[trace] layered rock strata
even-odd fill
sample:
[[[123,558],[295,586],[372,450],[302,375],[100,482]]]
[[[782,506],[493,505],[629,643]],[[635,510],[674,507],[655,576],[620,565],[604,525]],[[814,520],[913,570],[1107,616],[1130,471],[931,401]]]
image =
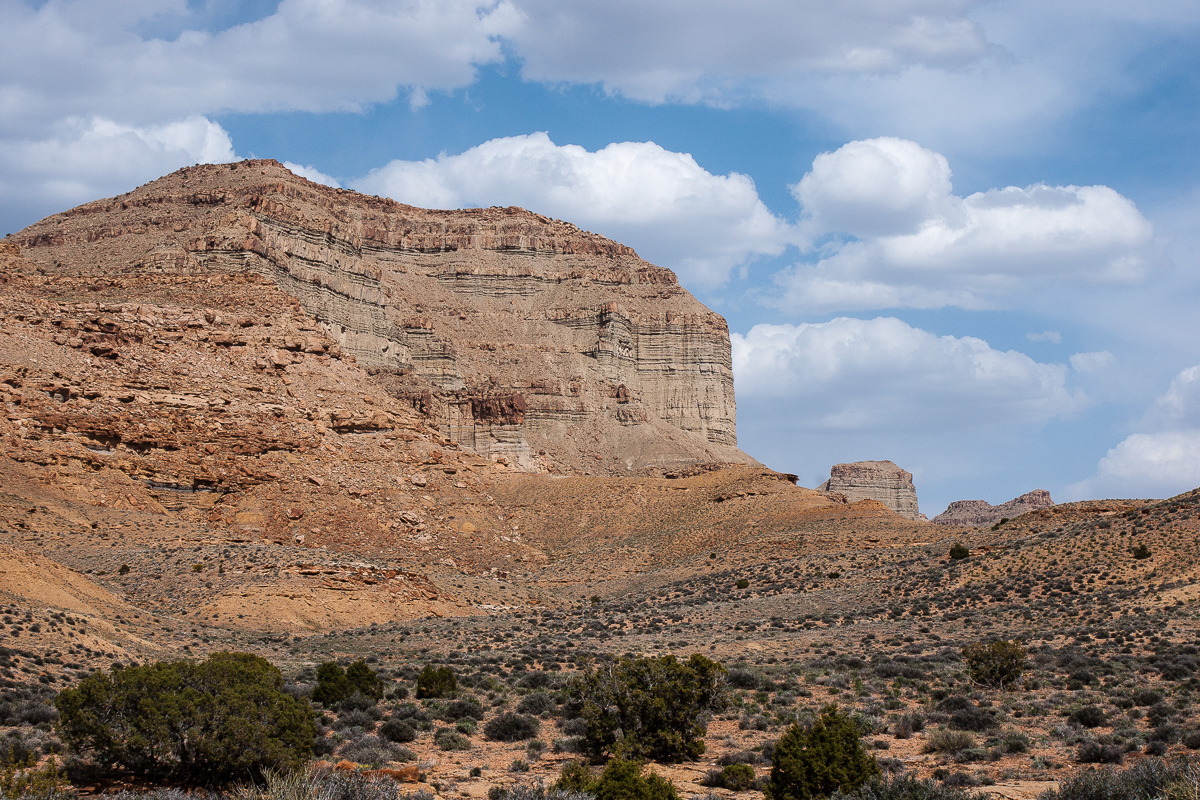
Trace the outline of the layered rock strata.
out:
[[[333,347],[373,373],[382,387],[434,421],[446,438],[523,469],[617,474],[699,463],[755,462],[736,448],[735,405],[727,323],[680,287],[673,272],[642,261],[629,247],[516,207],[435,212],[311,183],[271,160],[186,168],[122,196],[87,204],[31,226],[11,239],[49,277],[162,280],[236,274],[260,275],[295,299]],[[213,296],[210,310],[220,312],[222,298]]]
[[[1002,519],[1011,519],[1025,513],[1055,505],[1048,491],[1040,489],[1031,491],[1000,505],[992,505],[982,500],[953,501],[943,513],[935,517],[930,521],[940,524],[960,526],[990,526]]]
[[[844,495],[851,502],[868,499],[878,501],[902,517],[912,520],[920,519],[917,497],[911,474],[889,461],[864,461],[832,466],[830,479],[821,485],[817,490]]]

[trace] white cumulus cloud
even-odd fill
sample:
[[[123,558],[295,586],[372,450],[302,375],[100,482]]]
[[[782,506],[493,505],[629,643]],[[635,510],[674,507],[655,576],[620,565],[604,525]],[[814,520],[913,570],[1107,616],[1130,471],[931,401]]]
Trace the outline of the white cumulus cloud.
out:
[[[955,0],[845,0],[836,4],[814,0],[753,0],[736,4],[717,0],[696,0],[685,5],[661,0],[612,0],[605,2],[546,0],[516,0],[522,21],[507,36],[524,60],[521,74],[536,81],[600,83],[612,92],[651,102],[673,100],[722,102],[749,93],[759,93],[762,83],[797,83],[806,76],[835,74],[872,75],[891,73],[917,65],[939,68],[959,68],[991,51],[982,31],[965,15],[971,4]]]
[[[1142,430],[1129,435],[1100,459],[1094,476],[1069,487],[1069,496],[1080,498],[1105,497],[1168,497],[1200,486],[1200,365],[1182,370],[1173,380],[1165,393],[1157,398],[1147,411],[1139,426]]]
[[[217,124],[202,116],[146,127],[122,125],[106,119],[70,120],[57,127],[51,137],[39,140],[0,140],[0,216],[11,216],[19,209],[27,215],[30,209],[42,216],[102,196],[117,194],[186,165],[232,161],[236,158],[229,135]]]
[[[1158,252],[1152,225],[1129,200],[1107,186],[1051,186],[1042,184],[994,189],[961,197],[953,193],[947,159],[913,142],[891,137],[852,142],[831,153],[822,153],[792,191],[803,204],[804,230],[816,240],[816,260],[796,264],[775,277],[780,291],[769,303],[791,311],[825,311],[901,307],[932,308],[952,306],[972,309],[998,307],[1036,285],[1052,283],[1116,284],[1138,282],[1157,264]]]
[[[557,145],[543,132],[491,140],[459,154],[418,161],[393,161],[353,183],[353,188],[419,206],[442,208],[515,204],[552,217],[565,219],[634,247],[644,259],[675,269],[684,281],[707,287],[721,285],[735,267],[756,256],[779,254],[795,236],[794,228],[771,213],[759,198],[752,179],[742,174],[715,175],[702,168],[690,155],[669,151],[652,142],[616,142],[594,152],[576,145]]]
[[[1070,356],[1069,361],[1071,366],[1075,371],[1083,373],[1097,373],[1112,365],[1115,359],[1112,353],[1107,351],[1077,353]]]
[[[1087,398],[1067,385],[1066,365],[1040,363],[1017,351],[998,351],[976,337],[938,336],[894,318],[859,319],[838,318],[828,322],[808,324],[756,325],[745,335],[732,333],[734,369],[739,406],[757,417],[767,416],[784,428],[855,431],[876,430],[919,432],[931,430],[974,429],[1000,424],[1026,424],[1070,415],[1087,405]]]

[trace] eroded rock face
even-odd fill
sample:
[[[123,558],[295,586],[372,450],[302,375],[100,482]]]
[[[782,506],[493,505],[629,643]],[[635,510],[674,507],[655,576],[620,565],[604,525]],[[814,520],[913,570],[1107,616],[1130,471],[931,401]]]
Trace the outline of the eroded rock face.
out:
[[[900,468],[891,461],[864,461],[832,466],[830,479],[817,488],[821,491],[843,494],[849,502],[867,499],[878,501],[902,517],[912,520],[920,519],[917,497],[910,473]]]
[[[296,299],[321,328],[313,334],[372,372],[387,391],[434,421],[447,438],[524,469],[618,474],[707,462],[755,462],[736,448],[735,405],[727,323],[681,288],[672,272],[643,261],[629,247],[516,207],[433,212],[311,183],[270,160],[186,168],[120,197],[88,204],[39,222],[13,237],[24,253],[50,275],[141,278],[257,274]],[[310,346],[301,340],[264,355],[266,369],[285,369],[287,354]]]
[[[1039,489],[1024,494],[1005,503],[993,506],[985,501],[979,500],[956,501],[950,504],[943,513],[935,517],[931,521],[939,524],[965,526],[986,526],[991,525],[1003,518],[1011,519],[1027,512],[1055,505],[1048,491]]]

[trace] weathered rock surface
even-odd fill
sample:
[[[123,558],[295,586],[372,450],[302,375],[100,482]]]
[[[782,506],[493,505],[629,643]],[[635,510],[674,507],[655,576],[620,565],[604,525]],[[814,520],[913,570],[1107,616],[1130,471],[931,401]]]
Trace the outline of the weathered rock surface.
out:
[[[1037,489],[999,505],[992,505],[982,500],[953,501],[943,513],[935,517],[931,521],[939,524],[961,526],[989,526],[1004,518],[1011,519],[1027,512],[1056,505],[1047,490]]]
[[[641,260],[631,249],[566,223],[516,208],[431,211],[310,183],[271,160],[186,168],[117,198],[91,203],[41,221],[11,238],[44,276],[98,287],[117,281],[195,282],[230,276],[262,277],[299,302],[293,310],[315,319],[315,329],[258,332],[261,321],[224,313],[225,298],[215,293],[198,307],[199,325],[170,320],[182,330],[203,331],[217,348],[250,348],[264,373],[278,374],[306,356],[346,355],[374,374],[381,388],[433,421],[445,438],[524,470],[619,474],[705,463],[756,463],[736,448],[735,405],[727,323],[680,287],[673,273]],[[124,311],[125,321],[96,308],[87,320],[73,310],[60,334],[97,358],[110,358],[124,335],[150,336],[154,312]],[[327,425],[377,430],[377,421],[330,416]],[[187,411],[189,402],[209,403],[208,398],[158,399],[153,402]]]
[[[878,501],[902,517],[912,520],[920,519],[917,497],[911,474],[889,461],[864,461],[832,466],[830,479],[817,488],[821,491],[844,495],[848,501],[873,500]]]

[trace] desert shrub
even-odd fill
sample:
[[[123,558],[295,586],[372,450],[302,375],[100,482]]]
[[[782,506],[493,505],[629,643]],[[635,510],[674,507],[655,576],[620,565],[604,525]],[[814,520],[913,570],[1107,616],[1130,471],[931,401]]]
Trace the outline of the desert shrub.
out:
[[[1149,558],[1153,555],[1145,543],[1141,543],[1131,549],[1131,553],[1135,559],[1140,560]]]
[[[988,643],[978,642],[965,646],[961,652],[971,679],[977,683],[1002,689],[1009,687],[1020,677],[1025,668],[1026,648],[1015,642],[1001,640]]]
[[[389,761],[405,761],[415,759],[414,753],[406,748],[374,735],[367,735],[349,744],[342,749],[340,755],[344,758],[357,763],[376,766],[380,766]]]
[[[377,703],[376,699],[368,696],[355,689],[350,695],[336,704],[336,708],[340,712],[354,711],[368,713],[372,719],[377,719],[382,715],[376,707]]]
[[[37,698],[33,698],[21,702],[11,707],[6,716],[5,724],[38,726],[56,722],[60,716],[53,706],[48,704]]]
[[[849,717],[831,705],[825,707],[818,718],[808,727],[793,724],[778,741],[774,751],[767,795],[770,800],[805,800],[829,795],[839,789],[850,791],[858,787],[880,771],[875,759],[867,755],[861,743],[858,729]]]
[[[390,778],[359,773],[327,770],[303,770],[289,773],[275,772],[267,774],[262,784],[242,786],[236,794],[237,800],[433,800],[433,796],[424,790],[402,795],[400,786]],[[159,797],[157,792],[145,795],[130,793],[128,797],[108,795],[115,800],[198,800],[193,796],[179,792],[177,797]]]
[[[1200,766],[1193,760],[1182,758],[1171,760],[1147,757],[1124,769],[1115,769],[1111,767],[1083,769],[1062,780],[1058,789],[1043,792],[1037,800],[1152,800],[1163,797],[1181,800],[1195,796],[1200,784]]]
[[[952,560],[962,560],[968,558],[970,555],[970,549],[961,543],[957,542],[950,547],[948,555]]]
[[[554,679],[547,672],[531,672],[518,682],[518,686],[525,689],[536,690],[545,689],[549,687],[554,683]]]
[[[483,719],[485,715],[484,709],[477,700],[471,698],[465,699],[453,700],[433,716],[439,719],[450,721],[457,721],[468,718],[478,721]]]
[[[544,692],[538,691],[525,696],[518,704],[516,710],[519,713],[537,716],[553,710],[557,707],[552,697],[548,694]]]
[[[760,676],[750,670],[734,668],[728,671],[727,678],[728,685],[734,688],[739,689],[754,690],[759,688],[760,682]]]
[[[974,737],[969,732],[943,729],[939,729],[931,732],[924,745],[926,752],[954,753],[974,747],[975,743]]]
[[[1118,764],[1122,762],[1124,755],[1124,748],[1118,745],[1103,745],[1093,741],[1081,743],[1077,749],[1077,760],[1082,763]]]
[[[949,727],[955,730],[981,732],[991,729],[997,725],[994,712],[972,705],[952,713],[948,722]]]
[[[718,779],[711,785],[733,791],[743,791],[753,788],[756,780],[755,772],[751,766],[739,763],[729,765],[717,772]]]
[[[1149,706],[1154,706],[1162,702],[1163,696],[1160,691],[1147,689],[1136,691],[1132,698],[1134,703],[1138,706],[1146,707]]]
[[[421,699],[429,699],[451,697],[457,690],[457,681],[453,671],[449,666],[437,667],[427,664],[416,679],[416,698]]]
[[[761,754],[752,750],[746,750],[724,754],[717,759],[717,765],[723,767],[735,764],[759,764],[768,763],[769,759],[765,757]]]
[[[490,719],[484,726],[484,733],[491,740],[512,742],[534,738],[540,731],[540,723],[536,718],[526,715],[510,712],[505,712]]]
[[[624,659],[600,664],[578,675],[570,684],[571,709],[586,721],[585,743],[595,757],[607,753],[630,758],[650,758],[666,762],[677,762],[703,754],[708,713],[723,701],[725,669],[721,665],[695,653],[686,661],[680,662],[672,655],[655,658]]]
[[[1092,705],[1088,705],[1075,710],[1068,717],[1069,721],[1089,729],[1099,727],[1104,725],[1106,721],[1105,713],[1098,706]]]
[[[741,578],[736,581],[736,585],[737,589],[742,590],[748,588],[749,584],[749,580],[745,578]]]
[[[679,796],[672,782],[652,772],[644,773],[642,762],[614,758],[608,763],[593,787],[596,800],[679,800]]]
[[[590,769],[584,761],[573,760],[565,763],[561,769],[559,777],[554,785],[556,789],[575,792],[591,792],[595,781]]]
[[[489,800],[593,800],[592,795],[575,790],[561,788],[556,784],[549,788],[539,779],[533,782],[518,783],[508,787],[494,786],[489,789],[488,796]]]
[[[357,710],[353,710],[339,714],[335,727],[341,728],[354,727],[358,727],[367,730],[372,730],[375,726],[375,721],[373,717],[365,711]]]
[[[244,653],[215,653],[200,663],[172,662],[93,673],[76,687],[62,691],[55,701],[60,717],[59,730],[64,741],[79,752],[91,752],[102,765],[120,765],[139,775],[203,782],[227,782],[260,778],[265,770],[297,768],[310,757],[316,729],[308,703],[282,691],[282,673],[263,658]]]
[[[412,724],[419,722],[428,722],[429,716],[425,711],[415,704],[408,703],[398,707],[393,713],[393,718],[407,720]]]
[[[440,750],[447,751],[471,750],[471,743],[468,737],[453,729],[442,729],[435,734],[434,740],[435,744]]]
[[[1200,731],[1194,729],[1183,736],[1183,744],[1190,750],[1200,750]]]
[[[836,792],[832,796],[832,800],[974,800],[973,794],[952,786],[940,785],[932,780],[921,781],[909,775],[893,775],[889,777],[875,777],[854,790]]]
[[[1013,731],[1004,735],[1001,740],[1000,745],[1003,751],[1010,754],[1027,752],[1031,744],[1029,737],[1021,731]]]

